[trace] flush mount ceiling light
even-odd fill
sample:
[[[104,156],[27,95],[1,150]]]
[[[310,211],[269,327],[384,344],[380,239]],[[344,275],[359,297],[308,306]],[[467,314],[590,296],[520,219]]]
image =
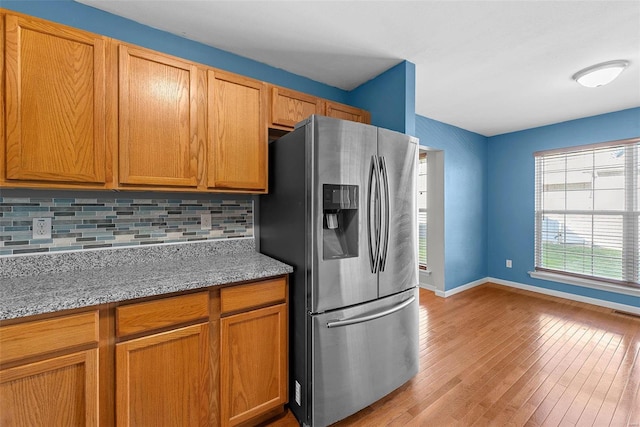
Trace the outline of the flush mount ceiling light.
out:
[[[618,77],[628,64],[628,61],[622,60],[615,60],[594,65],[586,68],[573,75],[573,79],[583,86],[588,87],[596,87],[603,86],[611,82]]]

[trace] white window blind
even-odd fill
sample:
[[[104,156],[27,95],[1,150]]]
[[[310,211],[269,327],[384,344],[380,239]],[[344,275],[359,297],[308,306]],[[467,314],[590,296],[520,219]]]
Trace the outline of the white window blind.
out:
[[[535,265],[537,270],[598,279],[634,287],[640,286],[640,245],[639,240],[640,218],[639,214],[640,194],[640,137],[628,140],[616,141],[608,143],[535,153],[536,194],[535,221]]]
[[[418,174],[418,247],[418,262],[421,269],[426,269],[427,265],[427,158],[426,153],[421,153],[419,157]]]

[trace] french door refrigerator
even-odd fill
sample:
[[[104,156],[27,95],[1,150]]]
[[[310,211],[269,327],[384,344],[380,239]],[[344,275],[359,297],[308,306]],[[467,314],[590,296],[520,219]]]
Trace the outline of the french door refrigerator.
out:
[[[290,282],[290,408],[303,426],[325,426],[347,417],[381,398],[413,377],[418,372],[418,295],[416,173],[418,142],[416,138],[374,126],[320,116],[311,116],[290,133],[269,144],[270,194],[259,197],[260,251],[295,267]]]

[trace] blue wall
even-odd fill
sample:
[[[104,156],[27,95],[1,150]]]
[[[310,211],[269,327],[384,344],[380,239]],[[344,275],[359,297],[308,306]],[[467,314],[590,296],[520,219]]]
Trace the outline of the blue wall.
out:
[[[350,92],[349,97],[349,103],[358,107],[370,111],[372,124],[415,136],[415,64],[404,61]]]
[[[444,151],[445,167],[445,291],[485,277],[491,277],[602,300],[640,307],[640,298],[531,278],[528,274],[534,267],[534,166],[533,153],[537,151],[636,137],[640,135],[640,108],[626,110],[487,138],[477,134],[421,116],[416,115],[416,133],[421,145]],[[505,259],[512,259],[513,267],[509,270],[505,266]]]
[[[527,272],[534,270],[534,162],[533,153],[537,151],[565,147],[636,137],[640,135],[640,107],[617,112],[496,136],[488,138],[488,275],[492,277],[603,300],[636,306],[640,306],[640,298],[530,278]],[[505,259],[513,259],[513,268],[508,270],[505,266]]]
[[[487,137],[427,118],[416,115],[416,135],[420,140],[421,145],[444,151],[444,166],[445,266],[445,290],[449,290],[476,280],[487,277],[487,222],[488,218],[487,199]]]

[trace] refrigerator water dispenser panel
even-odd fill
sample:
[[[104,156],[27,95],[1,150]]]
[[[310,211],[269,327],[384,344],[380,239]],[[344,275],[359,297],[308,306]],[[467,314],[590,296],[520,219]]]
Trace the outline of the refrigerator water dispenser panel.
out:
[[[358,199],[359,193],[357,185],[345,185],[323,184],[323,259],[328,260],[354,257],[358,257]]]

